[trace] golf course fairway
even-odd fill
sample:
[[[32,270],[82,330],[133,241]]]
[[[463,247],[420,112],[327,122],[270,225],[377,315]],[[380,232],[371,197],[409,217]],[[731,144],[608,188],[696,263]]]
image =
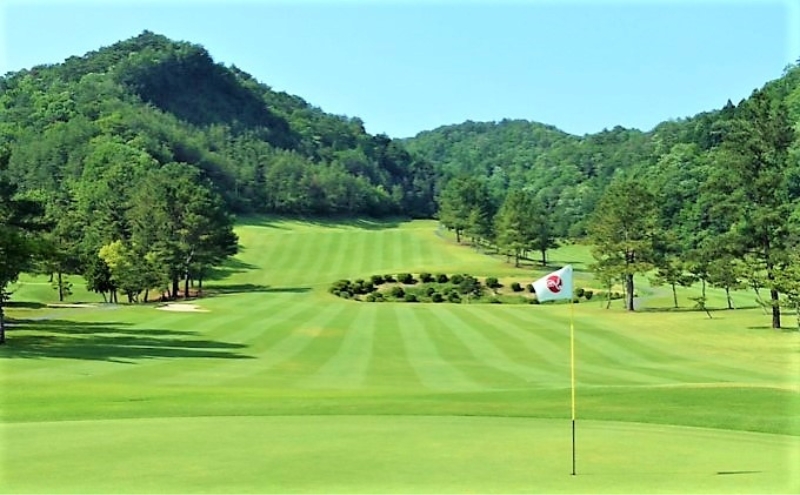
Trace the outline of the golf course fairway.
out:
[[[7,344],[0,349],[0,491],[4,493],[800,493],[800,331],[768,329],[769,320],[746,291],[734,293],[737,311],[725,310],[724,293],[709,290],[710,317],[690,307],[698,287],[679,290],[680,310],[671,310],[672,293],[638,280],[642,310],[628,314],[618,302],[582,301],[578,304],[515,304],[362,302],[335,297],[326,290],[338,279],[367,279],[374,274],[463,273],[525,283],[570,262],[575,268],[575,287],[593,288],[587,247],[571,245],[552,251],[550,265],[515,268],[505,260],[457,243],[433,221],[311,221],[259,218],[239,222],[240,253],[204,283],[207,295],[165,312],[163,305],[106,305],[74,278],[73,307],[48,307],[56,297],[45,277],[26,276],[14,285]],[[575,330],[577,421],[577,476],[571,476],[570,322]],[[796,316],[789,311],[784,321],[791,326]]]

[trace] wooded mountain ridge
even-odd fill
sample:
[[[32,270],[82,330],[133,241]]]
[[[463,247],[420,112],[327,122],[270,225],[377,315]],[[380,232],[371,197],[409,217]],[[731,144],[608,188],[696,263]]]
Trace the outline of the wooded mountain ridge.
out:
[[[497,208],[508,190],[523,187],[534,190],[552,206],[560,236],[585,234],[585,219],[615,174],[632,172],[658,173],[660,161],[672,152],[675,145],[690,145],[701,151],[710,149],[718,139],[715,124],[734,108],[732,104],[688,118],[663,122],[648,132],[617,126],[592,135],[575,136],[545,124],[520,120],[473,122],[445,126],[402,140],[367,133],[360,118],[328,114],[297,96],[273,90],[237,67],[215,63],[204,47],[145,31],[140,35],[54,65],[42,65],[0,77],[0,161],[8,178],[22,190],[57,191],[88,178],[85,167],[103,141],[114,140],[154,158],[161,165],[174,162],[191,164],[212,181],[232,213],[339,214],[434,216],[438,210],[436,197],[449,179],[461,175],[484,177]],[[795,123],[800,117],[797,67],[768,85],[772,94],[788,101]]]

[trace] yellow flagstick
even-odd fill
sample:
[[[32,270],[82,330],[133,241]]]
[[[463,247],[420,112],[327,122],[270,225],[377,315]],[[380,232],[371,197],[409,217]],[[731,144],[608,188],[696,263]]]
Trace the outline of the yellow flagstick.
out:
[[[576,475],[576,430],[575,426],[576,416],[575,383],[575,369],[574,346],[574,298],[570,297],[570,352],[571,374],[571,408],[572,430],[572,476]]]

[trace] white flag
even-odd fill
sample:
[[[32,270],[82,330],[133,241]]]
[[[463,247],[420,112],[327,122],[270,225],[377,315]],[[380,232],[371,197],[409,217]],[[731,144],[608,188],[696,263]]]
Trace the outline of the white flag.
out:
[[[543,302],[553,300],[572,299],[573,293],[572,266],[568,265],[559,270],[551,273],[535,281],[533,285],[538,301]]]

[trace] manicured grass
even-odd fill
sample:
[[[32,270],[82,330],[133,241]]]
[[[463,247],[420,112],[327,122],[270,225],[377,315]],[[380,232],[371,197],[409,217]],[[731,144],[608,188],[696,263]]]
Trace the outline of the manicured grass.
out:
[[[464,273],[534,279],[548,269],[517,268],[437,234],[435,222],[289,221],[275,218],[246,220],[238,230],[244,250],[205,284],[210,296],[197,302],[207,313],[174,313],[147,307],[42,308],[56,296],[42,278],[25,278],[16,291],[8,343],[0,352],[3,452],[2,492],[790,492],[800,487],[793,462],[800,459],[800,332],[773,331],[759,308],[724,312],[720,291],[713,291],[713,319],[698,311],[668,311],[672,295],[653,290],[642,313],[624,313],[616,301],[608,311],[602,301],[568,305],[531,305],[362,303],[340,299],[326,292],[332,280],[398,272]],[[574,311],[579,440],[579,477],[569,477],[569,324]],[[588,252],[582,245],[553,251],[551,266],[584,260]],[[578,270],[576,286],[591,285],[590,275]],[[97,302],[99,297],[83,293],[74,300]],[[680,292],[685,305],[693,288]]]

